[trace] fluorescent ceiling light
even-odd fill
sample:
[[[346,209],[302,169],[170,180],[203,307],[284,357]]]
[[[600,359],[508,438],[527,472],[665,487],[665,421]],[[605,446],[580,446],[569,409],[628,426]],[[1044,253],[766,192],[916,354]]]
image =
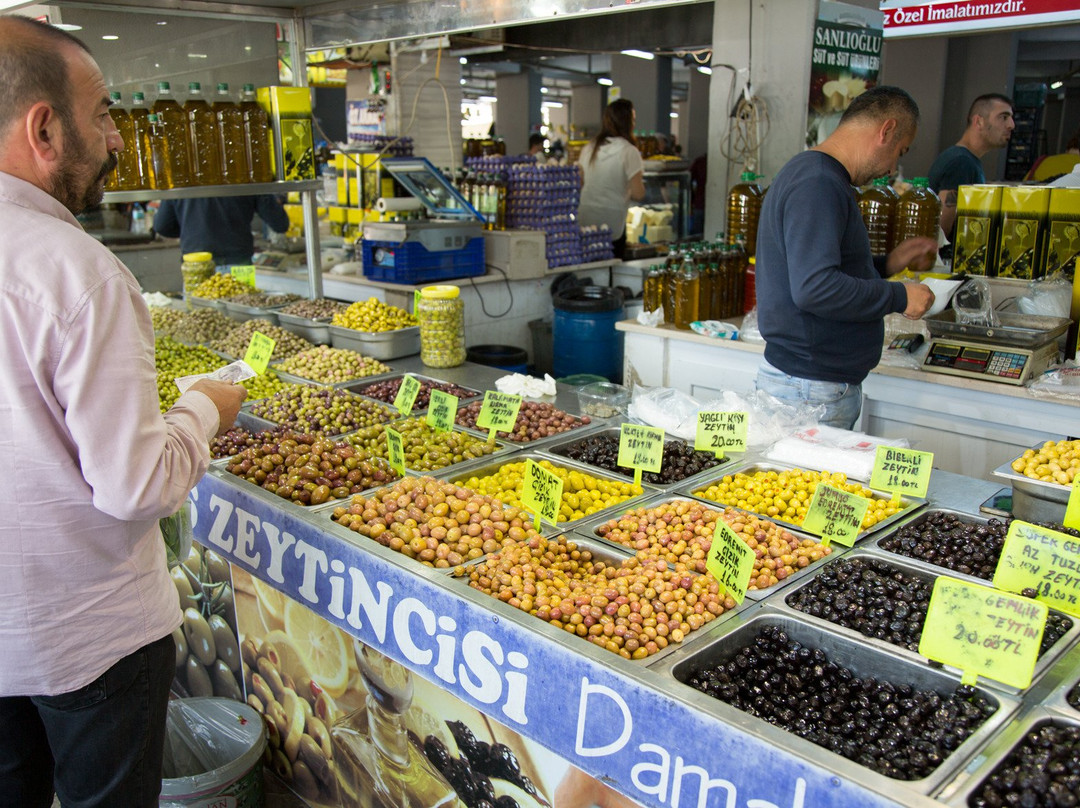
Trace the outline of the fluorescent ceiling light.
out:
[[[465,78],[461,78],[459,83],[462,85],[464,85],[466,84],[466,80]]]
[[[108,41],[114,41],[119,39],[119,35],[106,34],[108,35],[102,35],[101,39]]]
[[[158,20],[160,21],[156,21],[156,25],[163,26],[167,25],[169,23],[165,20]]]
[[[493,103],[497,103],[497,98],[493,96],[481,96],[478,98],[478,102],[491,104]]]
[[[1050,90],[1057,90],[1063,86],[1063,81],[1057,80],[1050,84]]]
[[[549,88],[544,86],[543,85],[540,89],[541,94],[546,94],[549,92]]]
[[[711,67],[707,66],[698,66],[697,68],[698,72],[707,75],[712,75],[713,71]]]
[[[468,61],[467,57],[461,56],[463,57],[459,57],[459,62],[462,66],[468,63]]]
[[[679,113],[677,112],[673,111],[669,113],[669,117],[673,119],[677,119],[679,117]]]
[[[621,54],[647,60],[652,60],[656,57],[653,53],[635,49],[621,50]]]
[[[564,104],[561,102],[556,102],[550,101],[552,102],[542,102],[542,107],[547,108],[563,108]]]
[[[604,86],[613,86],[614,82],[611,78],[603,77],[597,79],[597,83]]]
[[[53,23],[51,26],[60,30],[70,32],[82,30],[82,26],[74,24],[64,23]]]
[[[198,53],[188,53],[187,56],[192,59],[204,59],[208,58],[208,54]]]

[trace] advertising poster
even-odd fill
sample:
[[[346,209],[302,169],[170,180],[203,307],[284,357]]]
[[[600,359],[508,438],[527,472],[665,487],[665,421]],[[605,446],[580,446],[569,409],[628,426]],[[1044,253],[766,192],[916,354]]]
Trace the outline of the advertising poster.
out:
[[[876,84],[880,68],[882,44],[882,13],[841,3],[822,1],[814,31],[806,143],[808,147],[817,146],[834,131],[843,113],[855,97]]]

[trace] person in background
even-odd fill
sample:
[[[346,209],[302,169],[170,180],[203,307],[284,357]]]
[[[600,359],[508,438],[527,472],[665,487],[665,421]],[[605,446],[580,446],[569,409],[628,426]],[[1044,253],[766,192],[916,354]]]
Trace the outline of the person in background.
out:
[[[756,250],[756,283],[759,329],[767,344],[755,387],[781,400],[812,406],[824,405],[823,424],[851,430],[861,411],[861,383],[880,360],[884,336],[884,316],[898,311],[913,319],[922,316],[933,304],[934,294],[925,284],[890,282],[884,278],[908,267],[927,270],[933,263],[937,245],[932,238],[912,238],[901,243],[886,257],[874,259],[853,188],[895,171],[899,157],[907,151],[916,134],[919,111],[912,97],[902,89],[880,85],[859,95],[845,111],[835,131],[819,145],[792,158],[776,176],[764,198],[759,222]]]
[[[952,243],[956,216],[957,190],[961,185],[986,183],[986,179],[981,157],[993,150],[1007,146],[1015,125],[1012,100],[1005,95],[991,93],[979,96],[972,103],[967,116],[967,126],[959,141],[942,152],[934,161],[928,173],[928,186],[938,194],[942,207],[940,227]]]
[[[529,136],[529,148],[527,154],[535,158],[538,164],[544,165],[547,159],[544,146],[545,140],[544,136],[538,133],[534,133]]]
[[[0,358],[0,463],[10,499],[0,520],[0,802],[4,808],[51,808],[55,791],[64,806],[150,808],[158,805],[169,692],[175,669],[174,631],[183,619],[157,520],[177,512],[210,463],[208,439],[232,425],[246,391],[240,386],[200,379],[165,415],[159,411],[151,319],[134,276],[109,250],[83,231],[75,216],[102,199],[105,179],[124,144],[111,118],[105,79],[86,47],[72,35],[22,16],[0,16]]]
[[[253,218],[256,213],[272,231],[285,234],[290,225],[288,216],[279,198],[272,195],[212,197],[162,201],[154,220],[154,231],[161,236],[180,239],[182,253],[209,251],[219,269],[233,265],[251,265],[254,251]]]
[[[1044,155],[1038,158],[1025,177],[1025,181],[1057,184],[1057,180],[1068,177],[1077,171],[1080,164],[1080,129],[1068,140],[1064,153],[1052,155]],[[1068,178],[1065,183],[1071,186],[1075,186],[1075,178]]]
[[[616,258],[623,258],[626,241],[625,231],[626,217],[630,201],[639,201],[645,198],[642,158],[632,134],[636,117],[632,102],[621,97],[608,105],[603,114],[601,130],[581,151],[579,161],[583,175],[583,180],[577,222],[583,226],[606,224],[610,229]]]

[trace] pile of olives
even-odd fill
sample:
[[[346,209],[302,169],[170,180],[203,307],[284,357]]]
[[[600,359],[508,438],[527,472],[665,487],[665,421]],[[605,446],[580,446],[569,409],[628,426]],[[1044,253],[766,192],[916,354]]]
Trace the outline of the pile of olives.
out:
[[[914,780],[926,777],[996,711],[994,705],[972,686],[960,685],[949,695],[870,677],[860,677],[849,669],[830,661],[823,650],[792,640],[781,626],[767,626],[730,656],[726,662],[693,672],[685,682],[702,692],[886,776],[900,780]]]
[[[313,347],[310,342],[264,319],[255,318],[235,326],[225,337],[211,343],[209,348],[232,357],[241,358],[245,355],[255,332],[261,333],[275,342],[271,360],[276,362]]]
[[[289,356],[277,365],[278,370],[289,373],[324,384],[332,384],[389,372],[390,368],[378,360],[360,354],[350,350],[320,345]]]
[[[413,405],[413,411],[426,409],[430,402],[430,395],[432,390],[438,390],[454,396],[460,399],[474,397],[480,394],[474,390],[446,382],[423,379],[418,379],[420,387]],[[396,378],[372,383],[355,390],[358,394],[389,403],[393,403],[400,389],[402,378]],[[458,420],[459,425],[465,425]]]
[[[403,309],[382,302],[372,297],[366,300],[354,302],[343,311],[334,314],[331,321],[333,325],[365,332],[380,332],[396,330],[417,325],[417,319]]]
[[[538,793],[530,778],[521,772],[519,763],[511,748],[501,743],[489,744],[478,740],[466,724],[456,721],[446,721],[461,755],[455,758],[440,738],[433,734],[424,739],[423,750],[426,757],[451,785],[466,808],[520,808],[516,800],[506,794],[496,797],[490,778],[498,778],[515,784],[528,794],[538,798]]]
[[[475,565],[455,568],[454,575],[467,578],[470,586],[627,659],[643,659],[683,640],[687,634],[736,606],[733,599],[719,593],[719,584],[710,576],[697,575],[641,553],[616,565],[607,565],[563,536],[550,539],[538,536],[505,547]]]
[[[1014,471],[1033,479],[1065,485],[1071,485],[1080,468],[1080,440],[1046,441],[1038,450],[1028,449],[1010,465]]]
[[[591,420],[588,416],[578,417],[556,408],[551,403],[523,400],[512,432],[498,432],[497,437],[518,442],[527,442],[562,433],[590,424]],[[455,422],[461,426],[477,428],[476,420],[482,407],[483,401],[475,401],[459,409]]]
[[[223,434],[212,438],[210,442],[210,453],[212,459],[222,459],[231,457],[243,450],[252,447],[260,446],[273,441],[279,440],[283,433],[287,431],[285,426],[279,426],[272,429],[255,432],[243,427],[234,427]]]
[[[796,469],[770,470],[728,475],[705,488],[694,492],[696,496],[782,520],[795,525],[801,525],[819,482],[868,499],[870,503],[862,523],[862,529],[866,531],[895,514],[904,507],[903,501],[893,505],[890,499],[876,496],[873,491],[855,482],[849,482],[843,473]]]
[[[1077,806],[1080,801],[1080,726],[1044,724],[1031,728],[1008,755],[974,791],[967,803],[972,808],[999,808],[1003,806]]]
[[[906,572],[884,561],[868,558],[840,558],[833,561],[817,576],[786,598],[786,603],[797,610],[859,632],[865,636],[875,638],[917,652],[934,582]],[[1048,616],[1040,650],[1040,656],[1056,644],[1072,627],[1072,621],[1061,613],[1050,611]]]
[[[183,313],[179,321],[167,328],[162,329],[160,333],[168,335],[179,341],[187,343],[204,343],[223,338],[236,327],[236,322],[223,313],[213,309],[199,308],[189,312]]]
[[[688,500],[675,500],[658,506],[631,510],[598,526],[594,531],[597,536],[630,548],[648,557],[655,557],[698,573],[707,574],[706,559],[713,540],[717,517],[721,518],[755,553],[748,591],[767,589],[831,553],[832,549],[811,538],[800,538],[774,523],[731,508],[719,513],[701,504]]]
[[[284,424],[301,433],[318,433],[329,436],[337,435],[370,426],[387,423],[397,415],[395,411],[382,405],[338,389],[305,385],[291,385],[272,396],[252,402],[250,412],[254,415],[279,424]]]
[[[558,521],[562,523],[574,521],[643,493],[642,487],[630,483],[599,478],[577,470],[572,470],[554,464],[547,460],[540,460],[539,465],[563,479],[563,489]],[[522,461],[503,464],[494,473],[481,476],[472,475],[457,482],[476,491],[493,496],[506,503],[521,507],[526,463]]]
[[[500,450],[499,445],[461,431],[439,431],[428,425],[424,418],[416,417],[395,422],[390,426],[401,434],[405,466],[411,470],[427,472],[488,455]],[[356,433],[348,436],[347,440],[354,445],[362,447],[373,455],[389,458],[385,427],[377,426],[360,430]]]
[[[325,298],[319,298],[312,300],[299,300],[281,309],[281,313],[314,320],[328,319],[347,308],[347,304],[338,301]]]
[[[223,299],[251,292],[251,287],[234,279],[231,275],[216,273],[197,285],[190,293],[191,297],[208,300]]]
[[[152,326],[156,336],[174,336],[173,330],[181,321],[184,317],[186,313],[181,310],[169,307],[151,307],[150,310]]]
[[[530,515],[519,508],[507,507],[491,497],[477,494],[467,489],[429,477],[408,477],[367,497],[355,496],[348,505],[335,508],[331,518],[340,525],[428,566],[448,568],[482,556],[513,542],[537,537]]]
[[[1080,681],[1078,681],[1068,692],[1066,696],[1066,700],[1068,704],[1080,712]]]
[[[710,452],[696,450],[686,442],[675,438],[664,442],[662,465],[659,472],[645,471],[641,474],[643,482],[662,485],[677,482],[728,461],[717,457]],[[553,452],[571,459],[628,476],[633,476],[633,470],[617,464],[620,438],[616,435],[602,434],[583,438],[569,446],[555,447]]]
[[[225,298],[227,302],[241,306],[253,308],[262,308],[282,306],[302,299],[299,295],[288,293],[271,293],[248,290],[250,291]]]
[[[237,677],[241,675],[241,661],[236,628],[236,617],[229,564],[214,551],[194,545],[184,561],[171,569],[170,573],[177,590],[183,615],[183,625],[172,632],[176,647],[176,677],[192,697],[216,696],[243,700]]]
[[[320,505],[332,499],[340,499],[394,480],[399,476],[384,459],[371,457],[364,452],[346,443],[338,443],[311,435],[287,431],[265,443],[244,449],[230,459],[225,470],[301,506]]]
[[[205,347],[184,345],[169,337],[158,337],[155,341],[155,366],[157,373],[157,388],[161,412],[166,412],[180,396],[180,392],[174,380],[182,376],[213,372],[228,363]]]

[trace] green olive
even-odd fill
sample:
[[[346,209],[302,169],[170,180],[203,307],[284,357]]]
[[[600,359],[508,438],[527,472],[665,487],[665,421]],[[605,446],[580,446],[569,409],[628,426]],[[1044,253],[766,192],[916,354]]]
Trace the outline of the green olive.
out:
[[[183,627],[191,655],[196,658],[204,665],[211,665],[217,657],[216,645],[213,633],[209,625],[200,612],[194,608],[187,608],[184,613]]]
[[[214,690],[210,676],[199,660],[191,655],[186,664],[185,669],[187,688],[190,694],[195,697],[209,697],[214,695]]]
[[[203,555],[210,582],[227,582],[230,578],[230,568],[228,562],[219,554],[211,550],[207,549]]]
[[[194,592],[190,578],[180,565],[169,571],[178,592],[180,605],[181,609],[194,608],[198,606],[198,602],[194,596]]]
[[[241,659],[238,641],[231,628],[223,617],[215,614],[211,616],[207,622],[214,639],[218,659],[224,662],[232,672],[236,672],[240,670]]]
[[[242,701],[243,697],[235,677],[224,661],[219,659],[211,666],[210,673],[213,689],[213,694],[217,696]]]
[[[176,667],[180,668],[184,666],[188,658],[188,644],[182,628],[179,627],[172,632],[172,634],[176,647]]]

